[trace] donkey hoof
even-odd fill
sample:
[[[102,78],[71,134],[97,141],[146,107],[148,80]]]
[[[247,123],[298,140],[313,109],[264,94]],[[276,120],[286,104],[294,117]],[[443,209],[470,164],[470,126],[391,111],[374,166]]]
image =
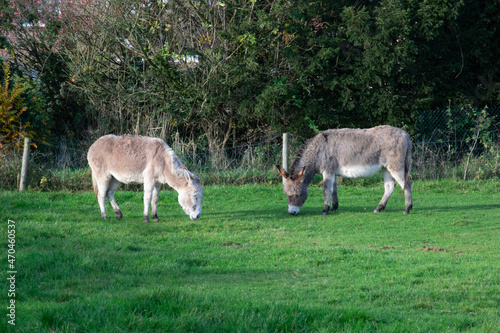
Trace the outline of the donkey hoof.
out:
[[[119,213],[117,213],[116,216],[118,220],[121,220],[123,216],[121,212]]]
[[[150,222],[148,217],[144,217],[143,222],[145,223],[149,223]]]
[[[322,213],[322,215],[328,215],[328,211],[323,210]]]
[[[159,222],[161,220],[156,216],[155,215],[154,220],[155,222]]]

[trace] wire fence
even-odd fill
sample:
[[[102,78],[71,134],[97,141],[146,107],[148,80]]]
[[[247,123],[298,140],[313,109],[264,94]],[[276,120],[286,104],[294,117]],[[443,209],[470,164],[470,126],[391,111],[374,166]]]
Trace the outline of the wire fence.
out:
[[[413,134],[412,175],[413,179],[441,179],[446,178],[485,179],[500,177],[499,157],[500,147],[500,108],[490,108],[486,110],[453,110],[422,112],[419,117]],[[215,151],[199,152],[188,152],[181,142],[169,143],[185,165],[202,179],[203,184],[218,184],[279,183],[281,178],[275,168],[275,164],[282,164],[283,135],[277,135],[262,141]],[[84,142],[79,146],[69,146],[67,142],[52,143],[42,142],[35,139],[30,153],[28,179],[28,187],[35,190],[66,190],[75,191],[91,189],[91,175],[86,156],[88,148]],[[22,141],[2,145],[0,152],[0,189],[18,189],[22,158]],[[299,148],[307,139],[290,133],[288,142],[290,165],[296,155]],[[376,179],[383,177],[379,174]]]
[[[204,182],[215,184],[234,184],[257,183],[267,182],[270,183],[276,182],[277,179],[281,179],[275,167],[276,164],[282,164],[282,156],[283,142],[282,135],[278,135],[273,137],[259,142],[226,149],[195,154],[183,154],[179,155],[180,158],[187,167],[201,177]],[[288,137],[289,155],[293,156],[298,152],[298,148],[306,141],[306,138],[291,134]]]
[[[465,179],[486,179],[500,176],[499,167],[500,137],[500,106],[495,108],[479,109],[441,110],[421,112],[418,118],[415,132],[412,136],[413,145],[412,164],[412,177],[422,179],[460,178]]]

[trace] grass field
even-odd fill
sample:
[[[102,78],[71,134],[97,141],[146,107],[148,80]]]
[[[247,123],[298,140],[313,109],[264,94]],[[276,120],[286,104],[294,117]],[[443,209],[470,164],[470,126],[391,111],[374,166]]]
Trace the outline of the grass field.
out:
[[[102,220],[93,193],[40,192],[36,193],[0,192],[1,240],[2,255],[1,270],[1,331],[22,332],[464,332],[500,332],[500,182],[414,181],[414,208],[410,215],[403,215],[404,199],[399,188],[393,195],[386,210],[379,214],[372,213],[382,195],[383,186],[339,186],[340,209],[335,213],[322,217],[323,199],[320,184],[310,188],[309,198],[298,216],[289,216],[281,186],[206,186],[202,217],[195,221],[190,221],[178,204],[176,192],[162,190],[159,208],[160,222],[142,223],[142,192],[116,192],[124,217],[118,222],[108,203],[108,221]],[[8,323],[11,280],[7,280],[10,263],[15,267],[15,327]],[[15,221],[15,262],[8,261],[8,219]]]

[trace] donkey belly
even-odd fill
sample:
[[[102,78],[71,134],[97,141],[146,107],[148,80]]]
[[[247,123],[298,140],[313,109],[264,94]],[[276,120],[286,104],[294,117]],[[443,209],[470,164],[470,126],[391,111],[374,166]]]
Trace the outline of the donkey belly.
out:
[[[115,179],[124,184],[143,184],[144,182],[144,178],[142,174],[129,173],[125,173],[111,172],[112,175]]]
[[[336,173],[337,174],[343,177],[350,178],[360,178],[369,177],[373,175],[379,171],[382,167],[382,165],[358,165],[356,166],[343,166],[339,167]]]

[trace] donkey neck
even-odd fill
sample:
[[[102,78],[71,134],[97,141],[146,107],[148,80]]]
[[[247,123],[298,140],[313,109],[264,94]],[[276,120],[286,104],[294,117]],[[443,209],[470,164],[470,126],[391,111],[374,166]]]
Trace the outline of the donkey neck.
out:
[[[185,189],[188,185],[188,183],[184,176],[184,174],[180,174],[175,172],[171,172],[166,178],[166,183],[171,187],[178,192],[183,189]]]

